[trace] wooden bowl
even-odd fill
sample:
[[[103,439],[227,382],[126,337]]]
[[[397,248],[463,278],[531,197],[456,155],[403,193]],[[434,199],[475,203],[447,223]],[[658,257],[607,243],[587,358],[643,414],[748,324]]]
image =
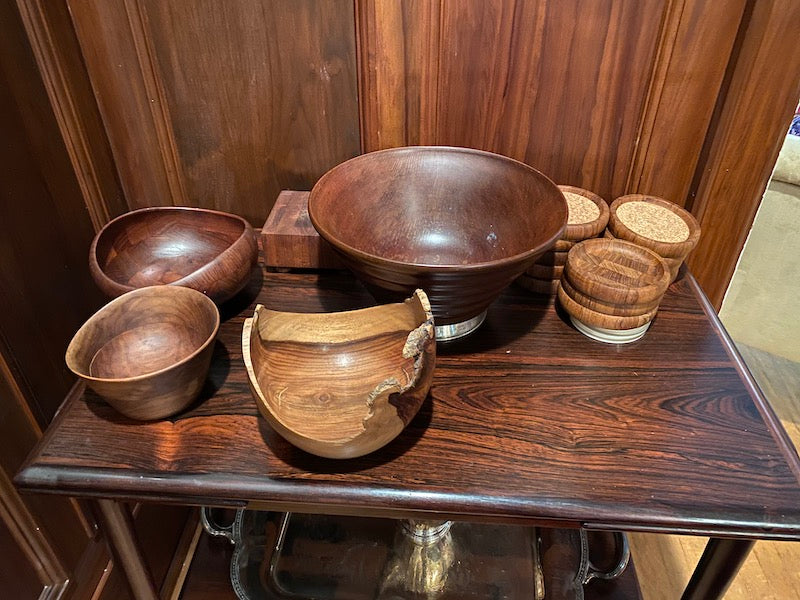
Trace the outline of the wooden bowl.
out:
[[[129,212],[111,221],[95,236],[90,249],[90,270],[97,285],[108,295],[114,297],[141,287],[164,284],[188,287],[203,292],[216,302],[221,303],[238,293],[247,283],[258,256],[257,239],[251,226],[243,218],[223,212],[189,207],[154,207]]]
[[[65,356],[68,367],[119,412],[133,419],[144,420],[161,419],[180,412],[194,400],[203,386],[209,366],[220,319],[216,305],[206,296],[192,289],[175,286],[153,286],[132,291],[113,300],[92,316],[76,333],[69,345]]]
[[[566,225],[567,213],[565,197],[549,179],[530,166],[496,154],[464,148],[434,147],[412,147],[384,150],[359,156],[332,169],[316,183],[309,197],[309,214],[314,227],[340,254],[345,264],[370,287],[406,296],[419,287],[428,293],[437,326],[456,324],[478,318],[499,293],[559,239]]]
[[[395,438],[416,414],[430,389],[435,363],[435,335],[431,310],[425,293],[418,289],[406,302],[338,313],[304,314],[276,312],[257,305],[254,316],[245,321],[242,340],[244,360],[252,392],[261,413],[275,431],[295,446],[318,456],[341,459],[360,456],[377,450]]]

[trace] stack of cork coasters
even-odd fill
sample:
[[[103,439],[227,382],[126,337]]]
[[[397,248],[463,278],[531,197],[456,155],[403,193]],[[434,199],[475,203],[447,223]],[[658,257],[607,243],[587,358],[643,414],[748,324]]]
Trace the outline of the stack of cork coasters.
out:
[[[542,255],[531,268],[518,278],[517,282],[528,290],[542,294],[552,294],[556,292],[566,261],[569,250],[578,242],[599,236],[605,228],[609,219],[609,208],[606,202],[599,196],[590,191],[570,186],[558,186],[564,195],[568,205],[568,223],[562,238],[558,240],[553,248]]]
[[[664,199],[648,195],[635,194],[619,197],[612,203],[605,237],[626,240],[654,251],[664,259],[670,268],[671,281],[676,278],[681,265],[697,243],[700,235],[700,228],[694,217],[687,211],[675,204]]]
[[[629,242],[613,239],[591,239],[575,245],[568,254],[562,277],[557,285],[557,296],[561,305],[578,331],[595,340],[616,344],[633,342],[641,338],[647,330],[658,309],[659,304],[671,281],[670,269],[665,260],[653,251]]]

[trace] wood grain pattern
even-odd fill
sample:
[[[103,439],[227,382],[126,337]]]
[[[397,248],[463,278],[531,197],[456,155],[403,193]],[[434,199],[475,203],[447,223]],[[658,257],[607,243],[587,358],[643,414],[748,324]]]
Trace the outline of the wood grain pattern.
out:
[[[231,317],[223,324],[208,386],[193,409],[172,420],[141,425],[121,418],[89,391],[65,405],[45,439],[15,480],[22,487],[59,492],[198,504],[291,508],[297,511],[401,516],[454,515],[467,520],[578,525],[600,528],[722,534],[758,538],[800,538],[800,462],[778,422],[747,373],[692,277],[687,275],[672,285],[646,338],[610,353],[604,345],[590,342],[560,319],[551,302],[510,287],[490,309],[485,325],[473,335],[440,351],[429,400],[402,434],[380,452],[344,463],[317,458],[292,447],[266,425],[252,400],[241,361],[240,332],[246,313]],[[254,278],[253,300],[277,310],[323,312],[364,307],[373,301],[348,275],[263,274],[263,284]]]
[[[590,239],[578,244],[569,252],[564,270],[564,277],[569,280],[573,287],[584,295],[611,304],[648,309],[658,302],[665,292],[671,280],[671,275],[665,262],[653,251],[625,241],[605,239]]]
[[[128,8],[135,9],[132,2],[104,2],[92,0],[67,0],[83,57],[102,118],[127,204],[129,209],[172,204],[176,185],[178,190],[177,199],[182,197],[180,181],[163,154],[162,143],[168,135],[160,96],[149,95],[158,86],[152,64],[148,61],[141,62],[146,51],[142,20],[138,12],[133,13],[135,24],[131,23]]]
[[[250,0],[230,6],[206,1],[188,7],[141,0],[128,0],[113,6],[94,0],[70,0],[70,8],[131,209],[153,205],[186,204],[236,213],[261,226],[281,189],[307,189],[329,168],[359,152],[359,143],[353,3],[342,0],[327,2],[283,0],[266,4]]]
[[[250,387],[260,412],[273,428],[292,444],[317,456],[339,459],[358,457],[381,448],[398,436],[417,413],[429,390],[434,372],[436,346],[432,311],[425,293],[419,290],[405,302],[350,311],[314,315],[272,311],[258,304],[252,317],[245,320],[242,336],[243,357]]]
[[[488,3],[477,0],[453,2],[444,0],[414,11],[412,5],[373,8],[370,2],[359,2],[362,120],[365,151],[414,143],[469,146],[501,153],[534,165],[559,183],[578,185],[610,198],[623,193],[633,152],[665,4],[657,0],[634,6],[626,3],[518,2],[511,0]]]
[[[663,197],[682,206],[691,206],[690,189],[730,57],[747,1],[743,0],[722,3],[705,0],[672,0],[665,3],[664,22],[640,126],[639,142],[632,162],[626,193],[645,193]]]
[[[138,288],[153,285],[176,285],[191,288],[204,293],[216,303],[221,303],[233,297],[247,284],[258,257],[257,237],[253,229],[245,219],[231,214],[204,209],[181,207],[156,207],[126,213],[106,225],[93,239],[89,253],[89,268],[96,283],[107,295],[115,297]]]
[[[800,5],[790,0],[770,0],[754,3],[739,37],[730,70],[727,88],[706,147],[707,157],[693,187],[694,202],[692,209],[705,233],[688,262],[715,307],[719,308],[778,155],[800,93],[800,47],[790,23],[800,20]],[[764,90],[770,90],[768,102],[764,96]],[[741,129],[741,122],[748,122],[748,128]]]
[[[440,49],[440,17],[443,4],[441,0],[408,0],[401,2],[374,2],[370,0],[355,0],[359,70],[358,74],[361,141],[363,151],[371,151],[401,146],[437,144],[436,128]]]
[[[308,212],[308,192],[283,190],[279,195],[261,231],[261,236],[264,262],[267,267],[280,268],[344,268],[335,252],[326,241],[321,238],[311,223]]]
[[[425,146],[384,150],[362,155],[332,169],[316,183],[309,198],[309,217],[320,234],[340,254],[342,261],[355,275],[389,299],[402,299],[422,288],[430,300],[437,326],[462,322],[480,315],[505,286],[522,273],[562,235],[568,217],[565,198],[548,178],[533,168],[499,155],[470,149]]]
[[[570,214],[567,227],[564,234],[563,239],[571,241],[580,241],[600,235],[607,226],[609,215],[609,208],[607,203],[603,198],[591,191],[573,186],[559,185],[559,189],[563,192],[568,199],[570,195],[576,195],[592,202],[599,209],[599,215],[594,220],[587,222],[580,222]]]
[[[191,403],[202,389],[209,366],[220,321],[219,312],[211,300],[198,291],[179,286],[151,286],[132,291],[112,301],[95,314],[78,330],[67,349],[65,360],[70,369],[116,409],[131,419],[149,420],[166,418],[182,410]]]

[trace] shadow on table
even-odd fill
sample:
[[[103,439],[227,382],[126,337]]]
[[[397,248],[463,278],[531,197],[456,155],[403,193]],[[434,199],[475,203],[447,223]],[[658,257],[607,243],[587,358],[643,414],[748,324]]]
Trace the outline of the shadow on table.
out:
[[[322,474],[337,474],[356,473],[386,464],[398,458],[414,447],[424,434],[432,419],[433,413],[433,402],[429,393],[415,417],[396,439],[385,446],[365,456],[351,459],[331,459],[315,456],[294,446],[277,434],[264,419],[259,419],[259,429],[262,437],[277,458],[294,468],[303,471]]]

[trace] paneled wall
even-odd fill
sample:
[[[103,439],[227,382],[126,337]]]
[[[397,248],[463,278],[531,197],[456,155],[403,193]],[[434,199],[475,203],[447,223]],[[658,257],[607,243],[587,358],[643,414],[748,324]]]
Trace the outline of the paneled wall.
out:
[[[354,10],[351,0],[256,0],[172,2],[153,0],[69,0],[69,5],[130,208],[168,204],[201,206],[234,212],[249,218],[254,225],[261,226],[281,189],[305,189],[331,167],[359,153]]]
[[[779,10],[778,0],[713,2],[709,0],[348,0],[243,0],[170,3],[153,0],[66,0],[118,173],[126,208],[170,204],[204,206],[238,213],[261,226],[280,189],[309,189],[324,171],[360,152],[401,145],[436,144],[471,146],[504,154],[536,166],[556,182],[586,187],[609,199],[635,192],[656,194],[692,209],[700,186],[699,215],[733,210],[726,195],[708,197],[702,174],[716,170],[725,159],[711,151],[717,131],[712,117],[720,115],[744,39],[771,38],[774,32],[750,27],[752,14]],[[712,301],[719,303],[750,220],[748,215],[733,232],[712,218],[702,223],[705,234],[693,262]],[[106,204],[98,194],[87,198],[92,215],[119,213],[119,203]],[[750,216],[758,202],[758,181],[747,190]],[[780,110],[767,104],[770,117],[780,119]],[[724,262],[722,270],[698,266]]]
[[[362,132],[365,150],[410,144],[445,144],[471,146],[504,154],[535,166],[559,183],[583,186],[609,198],[640,190],[665,196],[681,204],[685,202],[743,10],[744,0],[722,5],[700,0],[601,1],[445,0],[400,3],[357,0],[361,56]],[[714,52],[699,51],[713,46]]]

